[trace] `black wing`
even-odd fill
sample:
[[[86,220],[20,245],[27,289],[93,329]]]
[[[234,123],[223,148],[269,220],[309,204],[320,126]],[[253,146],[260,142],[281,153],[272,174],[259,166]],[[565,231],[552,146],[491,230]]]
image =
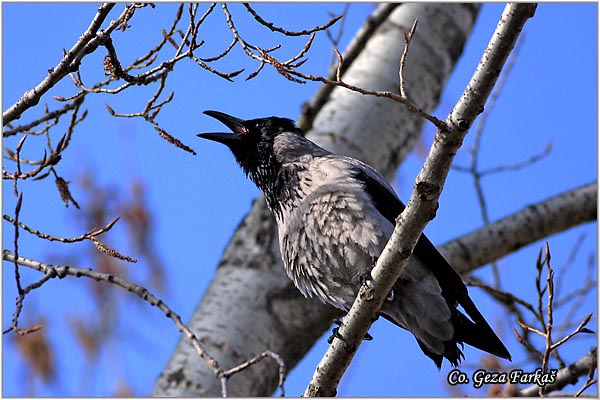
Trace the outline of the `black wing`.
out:
[[[466,343],[472,346],[500,357],[511,360],[511,355],[484,318],[468,295],[468,291],[462,280],[438,250],[423,233],[418,240],[414,249],[413,256],[418,258],[433,274],[441,287],[443,296],[451,309],[455,309],[459,303],[471,319],[471,320],[458,311],[455,315],[454,323],[456,331],[455,336],[457,341]],[[395,226],[397,216],[404,210],[405,206],[398,198],[389,186],[374,170],[367,170],[360,168],[356,168],[354,178],[362,182],[370,195],[378,211]],[[429,354],[439,366],[442,358],[436,359]],[[372,176],[371,172],[377,174]]]

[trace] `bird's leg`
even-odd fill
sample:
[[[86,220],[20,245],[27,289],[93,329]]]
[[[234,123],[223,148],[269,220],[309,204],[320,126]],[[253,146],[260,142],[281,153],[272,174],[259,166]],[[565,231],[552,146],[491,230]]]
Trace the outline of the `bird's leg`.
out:
[[[371,274],[371,271],[367,271],[366,273],[360,274],[358,278],[361,285],[369,285],[373,278]]]
[[[339,333],[339,327],[336,327],[332,329],[332,334],[328,339],[328,344],[331,344],[333,342],[334,338],[338,338],[344,342],[344,348],[348,353],[352,353],[356,351],[356,345],[350,345],[346,339],[340,334]],[[334,323],[340,326],[341,326],[342,322],[340,319],[335,319]]]
[[[328,344],[331,344],[333,342],[334,338],[337,338],[343,341],[345,341],[345,340],[341,334],[339,334],[339,329],[340,328],[336,327],[332,329],[332,335],[327,339]]]
[[[328,345],[332,343],[334,338],[337,338],[347,343],[345,338],[339,333],[339,327],[342,323],[342,319],[336,319],[332,322],[339,326],[332,329],[332,335],[327,339]],[[363,338],[363,340],[369,341],[373,340],[373,337],[367,332]]]
[[[344,341],[346,340],[339,334],[339,325],[340,327],[342,323],[341,319],[338,318],[333,321],[337,326],[332,329],[332,335],[327,339],[328,344],[331,344],[332,343],[334,338],[337,338]]]

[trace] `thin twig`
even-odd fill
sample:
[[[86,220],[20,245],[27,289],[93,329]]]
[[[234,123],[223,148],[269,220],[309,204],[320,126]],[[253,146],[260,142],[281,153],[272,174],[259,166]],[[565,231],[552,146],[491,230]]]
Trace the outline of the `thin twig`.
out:
[[[280,388],[283,394],[286,369],[284,360],[277,353],[266,351],[243,363],[226,371],[221,369],[217,360],[212,357],[204,347],[196,335],[168,305],[145,288],[113,274],[104,273],[70,266],[59,266],[47,264],[16,255],[5,249],[2,254],[4,260],[37,270],[45,274],[44,278],[31,286],[39,287],[51,278],[64,278],[68,276],[83,277],[116,285],[136,295],[149,304],[158,308],[170,319],[174,322],[176,326],[187,338],[196,352],[209,366],[217,378],[221,380],[223,393],[228,394],[227,379],[236,373],[266,358],[273,358],[279,364],[279,382]],[[11,326],[5,333],[15,329]]]
[[[118,286],[136,295],[153,306],[158,308],[169,318],[173,321],[176,325],[190,340],[194,348],[200,357],[206,361],[216,374],[219,370],[219,365],[204,348],[195,335],[182,321],[180,317],[175,313],[161,300],[149,292],[146,288],[130,282],[120,277],[111,274],[94,271],[90,269],[84,269],[68,266],[56,266],[32,260],[21,256],[17,256],[9,251],[4,249],[3,254],[3,259],[17,263],[23,266],[37,270],[54,278],[65,278],[66,276],[83,277],[90,278],[96,281],[104,281]]]
[[[539,357],[539,359],[541,359],[543,355],[540,351],[531,345],[527,339],[526,341],[523,336],[519,334],[515,328],[513,328],[513,332],[516,337],[518,342],[525,346],[530,353],[535,355]],[[516,320],[518,321],[516,322],[520,324],[520,320]],[[528,325],[527,328],[524,327],[524,330],[528,328]]]
[[[537,313],[533,305],[518,297],[509,292],[503,291],[499,289],[494,286],[489,285],[483,282],[477,280],[473,277],[469,276],[464,278],[465,280],[470,286],[479,287],[483,289],[493,296],[494,298],[504,304],[512,304],[516,303],[522,306],[532,313],[532,314],[537,315]]]
[[[405,46],[401,57],[399,71],[399,83],[400,95],[405,98],[408,98],[405,87],[405,81],[403,75],[403,73],[405,66],[410,44],[416,31],[417,26],[418,22],[418,18],[416,18],[409,32],[408,33],[404,32],[404,40]]]
[[[92,237],[97,236],[108,231],[119,221],[120,217],[117,217],[101,228],[96,228],[78,237],[72,238],[64,238],[45,234],[18,221],[5,214],[3,215],[3,219],[14,225],[16,225],[32,234],[36,235],[40,238],[51,241],[56,241],[64,243],[71,243],[78,242],[90,239]]]
[[[39,330],[42,327],[39,325],[35,326],[26,328],[19,328],[18,324],[18,320],[20,316],[22,310],[25,297],[28,294],[32,291],[39,288],[53,277],[52,274],[49,273],[44,275],[40,280],[31,284],[24,288],[18,295],[16,300],[15,309],[13,316],[12,323],[10,327],[3,331],[3,335],[14,330],[17,334],[21,335],[25,335]]]
[[[309,81],[321,82],[330,85],[339,86],[358,93],[378,97],[387,98],[402,104],[406,106],[410,110],[416,113],[425,119],[430,122],[440,130],[445,131],[447,127],[445,122],[428,113],[409,100],[397,94],[387,91],[379,91],[366,89],[349,84],[344,81],[339,79],[333,80],[320,76],[302,73],[292,69],[288,69],[287,72],[293,75]],[[342,70],[342,66],[338,62],[337,73]]]
[[[550,354],[554,349],[552,345],[552,333],[554,318],[553,306],[554,294],[554,272],[551,266],[550,261],[551,257],[548,243],[546,241],[545,248],[545,252],[544,263],[547,269],[547,298],[548,296],[547,305],[547,322],[545,326],[546,340],[546,346],[542,360],[542,366],[543,372],[548,372],[548,363]]]
[[[116,3],[105,3],[99,6],[98,11],[86,31],[80,36],[78,40],[69,52],[68,51],[56,67],[50,69],[48,75],[36,87],[25,92],[21,98],[3,113],[3,124],[5,125],[20,117],[24,111],[38,104],[41,97],[44,94],[67,74],[74,71],[85,55],[90,53],[99,45],[94,40],[98,31],[115,4]],[[107,31],[116,28],[115,21],[120,19],[116,19],[107,29]]]
[[[29,123],[24,125],[20,125],[7,130],[3,131],[3,137],[7,137],[12,136],[20,132],[27,131],[40,124],[48,121],[52,119],[58,118],[69,111],[79,106],[83,100],[83,98],[78,98],[73,101],[54,111],[45,113],[43,116]]]
[[[568,385],[577,383],[579,377],[590,373],[590,370],[596,368],[597,356],[597,350],[594,346],[588,354],[575,362],[558,370],[555,381],[553,383],[549,383],[542,388],[542,394],[546,394],[552,392],[560,390]],[[521,397],[529,397],[538,396],[541,388],[536,384],[534,384],[521,390],[517,393]]]
[[[333,36],[330,32],[330,29],[326,29],[325,32],[328,38],[330,39],[333,49],[337,49],[344,32],[344,26],[346,21],[346,17],[351,3],[346,2],[343,9],[341,14],[342,18],[340,24],[338,24],[338,30],[337,34],[335,38]],[[335,53],[333,53],[331,59],[330,64],[332,67],[334,63]]]
[[[293,31],[287,30],[283,28],[275,26],[274,23],[265,20],[257,13],[252,9],[248,3],[242,3],[246,9],[253,17],[257,22],[275,32],[281,33],[287,36],[295,36],[310,35],[314,33],[319,31],[323,31],[330,27],[342,18],[343,14],[333,18],[325,24],[320,26],[317,26],[307,30],[297,31]]]
[[[247,361],[221,373],[219,377],[221,381],[223,397],[228,397],[227,384],[228,380],[230,377],[267,358],[271,358],[278,363],[279,373],[279,379],[278,386],[280,389],[281,397],[285,397],[285,391],[284,387],[286,371],[285,363],[282,357],[271,351],[268,350],[261,353]]]
[[[570,333],[560,340],[556,342],[551,345],[551,350],[554,350],[565,343],[569,340],[574,336],[580,333],[593,333],[595,332],[584,327],[589,323],[589,322],[593,314],[589,313],[582,321],[579,325],[574,331]]]
[[[481,156],[481,144],[485,126],[497,100],[501,94],[503,89],[517,58],[523,42],[524,34],[519,37],[513,50],[510,55],[494,89],[491,94],[479,119],[474,134],[474,145],[470,152],[472,154],[470,167],[463,170],[472,175],[474,186],[484,225],[490,224],[489,213],[481,179],[486,173],[479,170],[479,163]],[[491,266],[493,277],[494,286],[499,289],[501,288],[501,282],[498,264],[492,261]],[[460,166],[454,166],[453,168],[460,171]],[[499,168],[494,172],[499,172],[503,170]],[[524,166],[529,164],[522,164]]]

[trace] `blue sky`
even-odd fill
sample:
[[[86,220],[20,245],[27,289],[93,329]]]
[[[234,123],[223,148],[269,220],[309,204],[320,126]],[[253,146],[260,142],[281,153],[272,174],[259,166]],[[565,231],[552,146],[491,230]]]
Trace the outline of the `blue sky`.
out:
[[[94,175],[95,183],[125,190],[133,179],[145,182],[147,199],[155,218],[155,248],[167,268],[169,279],[166,293],[160,296],[185,319],[189,318],[212,277],[220,256],[240,221],[249,210],[259,191],[245,178],[226,148],[197,139],[194,134],[215,129],[220,124],[200,112],[209,108],[245,118],[275,115],[297,119],[302,103],[311,98],[318,84],[296,85],[267,68],[249,82],[242,79],[257,66],[238,52],[218,65],[224,70],[247,69],[233,84],[209,74],[190,63],[179,65],[169,80],[168,89],[176,92],[173,104],[164,108],[158,120],[162,127],[198,152],[194,157],[163,141],[150,125],[141,120],[110,118],[103,103],[121,112],[140,112],[153,88],[135,88],[122,96],[87,98],[85,105],[90,114],[80,125],[57,170],[69,181],[74,198],[84,198],[78,178],[85,170]],[[597,4],[540,4],[534,18],[528,22],[520,52],[502,93],[489,117],[482,143],[481,168],[517,163],[542,151],[549,142],[553,147],[550,156],[522,170],[485,177],[483,183],[491,220],[499,219],[528,205],[597,179]],[[36,384],[37,394],[51,396],[105,396],[113,393],[116,377],[123,376],[139,395],[147,395],[180,336],[177,330],[159,311],[125,295],[119,304],[126,315],[111,335],[112,346],[89,366],[68,328],[68,316],[89,308],[89,283],[74,278],[52,282],[26,299],[24,317],[34,320],[40,315],[53,322],[47,332],[60,357],[56,359],[62,375],[70,377],[52,385]],[[76,4],[3,3],[3,110],[41,80],[86,28],[97,7],[96,3]],[[451,368],[446,364],[440,372],[421,354],[411,336],[380,320],[369,331],[376,339],[363,345],[339,388],[339,396],[436,396],[452,394],[444,380]],[[425,230],[434,243],[440,244],[480,227],[482,222],[470,176],[452,170],[448,178],[436,218]],[[51,180],[20,183],[24,198],[21,220],[44,232],[70,237],[84,233],[74,207],[65,208]],[[434,115],[444,118],[464,89],[502,12],[503,4],[486,4]],[[168,28],[175,5],[159,4],[156,9],[139,10],[125,33],[114,34],[115,45],[125,65],[159,40],[161,28]],[[549,238],[555,269],[564,264],[581,234],[586,236],[573,266],[560,284],[564,293],[581,285],[589,255],[596,257],[596,224],[588,224]],[[329,12],[340,13],[344,4],[260,4],[255,9],[278,24],[293,30],[324,23]],[[534,261],[542,243],[537,243],[499,261],[504,288],[534,302]],[[514,356],[511,368],[536,368],[523,362],[524,354],[511,332],[515,320],[508,320],[488,296],[473,288],[469,290],[492,325],[496,327]],[[48,243],[21,232],[20,254],[37,260],[58,259],[89,250],[90,243],[74,245]],[[3,341],[3,396],[22,396],[23,362],[6,336]],[[287,395],[301,395],[327,345],[323,337],[287,379]],[[408,198],[423,158],[413,153],[400,169],[392,183],[402,198]],[[207,21],[206,32],[211,32],[202,57],[216,54],[230,42],[219,12]],[[324,35],[317,38],[305,67],[308,72],[325,74],[332,48]],[[369,3],[351,4],[340,48],[344,48],[374,6]],[[16,294],[10,263],[3,267],[3,329],[9,326]],[[270,36],[250,22],[240,5],[230,6],[239,27],[251,39],[270,41]],[[81,73],[86,84],[102,78],[102,53],[85,59]],[[592,337],[575,340],[562,354],[569,363],[582,356],[598,341]],[[76,91],[68,77],[41,100],[53,108],[58,106],[51,95],[68,96]],[[3,184],[3,212],[13,215],[15,200],[10,181]],[[109,236],[115,247],[127,253],[122,223]],[[596,293],[591,294],[582,305],[578,315],[596,312]],[[472,144],[471,133],[455,161],[462,166],[471,162],[466,148]],[[12,249],[12,227],[3,223],[3,248]],[[41,145],[29,139],[23,154],[38,157]],[[149,274],[144,262],[129,267],[141,281]],[[476,365],[481,353],[466,349],[467,366]],[[427,125],[424,137],[429,147],[434,130]],[[479,278],[490,279],[489,268],[474,273]],[[39,275],[23,271],[25,281],[39,279]],[[54,134],[55,142],[65,129],[59,125]],[[22,120],[27,121],[41,111],[30,111]],[[17,139],[9,138],[4,145],[14,148]],[[117,5],[110,16],[116,17],[123,5]],[[484,396],[487,392],[468,391],[471,395]],[[303,43],[294,42],[291,49],[299,49]]]

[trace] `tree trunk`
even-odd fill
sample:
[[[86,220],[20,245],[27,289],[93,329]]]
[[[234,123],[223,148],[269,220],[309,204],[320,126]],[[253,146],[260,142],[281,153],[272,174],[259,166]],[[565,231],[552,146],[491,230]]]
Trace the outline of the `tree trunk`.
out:
[[[188,324],[222,368],[231,368],[266,350],[274,351],[283,358],[288,370],[294,367],[329,326],[338,312],[316,300],[303,298],[286,275],[282,266],[275,223],[261,196],[239,226],[224,253],[214,278]],[[404,44],[404,32],[410,29],[416,17],[419,21],[417,32],[411,44],[404,75],[410,100],[429,112],[435,105],[472,29],[479,7],[473,4],[412,4],[380,5],[376,13],[386,7],[393,11],[383,19],[365,42],[357,45],[363,48],[345,69],[342,80],[363,88],[398,92],[398,71]],[[312,127],[306,136],[332,152],[351,156],[369,163],[389,178],[414,146],[424,120],[393,100],[362,95],[337,87],[328,92],[325,100],[311,106]],[[221,384],[191,347],[186,338],[182,338],[154,388],[153,396],[221,396]],[[272,394],[278,383],[278,366],[273,360],[265,360],[233,376],[229,383],[229,394],[233,396],[267,396]],[[366,25],[374,24],[371,18]]]

